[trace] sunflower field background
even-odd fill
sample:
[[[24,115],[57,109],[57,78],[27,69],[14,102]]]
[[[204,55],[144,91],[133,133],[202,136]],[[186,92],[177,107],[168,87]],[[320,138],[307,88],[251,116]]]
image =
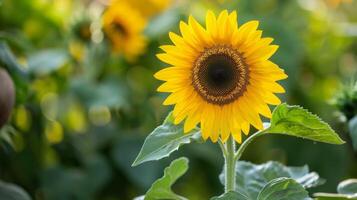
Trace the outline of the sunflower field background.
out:
[[[339,182],[348,178],[357,178],[357,2],[350,0],[189,0],[30,0],[0,0],[0,104],[0,186],[15,187],[36,200],[122,200],[131,199],[145,193],[153,182],[163,175],[163,170],[175,158],[185,155],[190,159],[190,170],[174,185],[174,190],[193,200],[205,199],[222,193],[222,186],[218,179],[223,161],[219,147],[210,142],[182,147],[181,151],[168,158],[155,162],[148,162],[135,168],[131,166],[146,136],[163,121],[171,108],[161,105],[167,95],[155,92],[160,83],[153,77],[154,73],[166,66],[155,55],[160,52],[159,46],[169,43],[168,31],[179,33],[179,22],[193,15],[202,25],[207,9],[217,13],[225,9],[238,12],[239,24],[252,20],[259,20],[265,36],[275,38],[274,43],[281,47],[271,59],[284,69],[289,78],[280,82],[288,92],[280,96],[283,102],[300,105],[317,114],[332,126],[347,143],[339,146],[324,144],[278,135],[260,138],[247,149],[242,159],[255,163],[262,163],[272,160],[291,166],[309,165],[310,170],[317,172],[327,182],[309,192],[321,191],[335,193]],[[11,90],[16,98],[12,107]],[[14,85],[14,91],[9,85],[9,77]],[[112,22],[119,19],[118,25],[114,26]],[[8,118],[7,111],[12,111]]]

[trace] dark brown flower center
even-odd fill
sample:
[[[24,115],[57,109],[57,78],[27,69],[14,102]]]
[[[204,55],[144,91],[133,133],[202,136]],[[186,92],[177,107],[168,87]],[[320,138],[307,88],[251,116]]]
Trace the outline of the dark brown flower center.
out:
[[[229,46],[215,46],[204,51],[195,62],[192,75],[192,82],[195,89],[206,101],[213,104],[224,105],[232,102],[242,95],[245,90],[249,80],[249,70],[241,54],[236,50]]]
[[[115,32],[124,37],[128,35],[128,33],[124,26],[122,24],[115,22],[113,24],[112,22],[112,27]]]

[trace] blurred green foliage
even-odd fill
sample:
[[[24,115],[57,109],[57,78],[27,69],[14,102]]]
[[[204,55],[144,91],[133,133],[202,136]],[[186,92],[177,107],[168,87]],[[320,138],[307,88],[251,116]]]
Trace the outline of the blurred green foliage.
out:
[[[178,21],[187,19],[190,13],[202,21],[207,8],[217,11],[223,9],[238,10],[239,23],[258,18],[264,36],[273,37],[280,48],[272,59],[287,71],[289,78],[282,82],[288,92],[281,97],[290,103],[302,105],[332,124],[333,128],[345,138],[349,137],[347,123],[341,123],[335,113],[336,109],[327,102],[340,90],[340,83],[357,77],[357,14],[355,10],[357,2],[342,4],[337,7],[329,7],[324,0],[300,0],[296,1],[276,0],[227,0],[173,1],[168,8],[148,18],[148,24],[144,33],[148,41],[146,52],[133,61],[127,61],[124,56],[111,52],[110,43],[101,30],[101,14],[107,5],[106,1],[82,0],[78,1],[62,0],[0,0],[0,67],[6,69],[11,76],[16,86],[17,103],[9,123],[1,132],[1,136],[7,134],[8,140],[1,140],[0,151],[0,179],[21,186],[36,200],[48,199],[52,200],[73,199],[83,200],[98,199],[102,200],[131,199],[146,192],[153,182],[163,175],[163,169],[174,158],[184,154],[190,159],[190,170],[174,185],[174,191],[191,199],[207,199],[222,193],[218,177],[223,162],[218,146],[209,143],[185,146],[171,158],[156,162],[149,162],[134,168],[130,167],[146,136],[163,121],[170,108],[161,105],[164,97],[154,91],[159,83],[151,76],[164,65],[155,58],[159,45],[169,43],[168,31],[178,32]],[[260,138],[247,149],[243,159],[258,163],[275,160],[291,165],[308,165],[328,182],[317,191],[335,192],[335,187],[341,180],[351,177],[357,177],[357,158],[351,142],[343,146],[334,146],[277,135]]]

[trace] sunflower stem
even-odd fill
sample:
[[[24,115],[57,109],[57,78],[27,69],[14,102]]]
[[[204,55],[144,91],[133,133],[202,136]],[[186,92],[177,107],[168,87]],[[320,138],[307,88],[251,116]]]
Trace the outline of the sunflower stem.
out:
[[[219,138],[218,143],[219,145],[223,154],[224,158],[227,156],[227,151],[225,147],[225,145]]]
[[[247,146],[255,139],[260,136],[265,134],[266,133],[268,129],[264,129],[266,130],[262,130],[255,133],[246,139],[239,147],[234,157],[234,162],[236,163],[241,157]]]
[[[225,157],[225,192],[234,191],[235,187],[235,167],[236,163],[235,158],[235,142],[231,135],[225,144],[226,146],[226,155],[224,155]]]

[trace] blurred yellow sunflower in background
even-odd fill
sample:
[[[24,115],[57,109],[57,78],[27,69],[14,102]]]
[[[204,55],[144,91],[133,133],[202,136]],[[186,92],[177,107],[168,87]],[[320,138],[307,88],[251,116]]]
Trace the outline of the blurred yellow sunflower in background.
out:
[[[125,57],[129,60],[133,60],[138,55],[143,53],[146,47],[146,39],[143,33],[147,23],[145,18],[142,17],[141,14],[134,9],[128,4],[124,2],[115,2],[109,6],[103,15],[103,28],[106,35],[112,43],[112,47],[113,51],[119,53],[123,53]]]
[[[114,2],[121,2],[125,1],[129,3],[132,7],[138,10],[143,16],[150,17],[159,13],[163,11],[169,7],[171,5],[172,1],[173,0],[114,0]]]
[[[188,23],[180,22],[180,30],[182,37],[170,31],[169,36],[174,45],[165,45],[160,47],[166,53],[161,53],[156,56],[171,66],[161,70],[154,75],[157,79],[165,81],[158,89],[158,91],[171,93],[164,102],[164,105],[174,105],[173,115],[176,125],[186,119],[184,125],[184,132],[187,133],[200,123],[203,139],[210,138],[214,143],[220,138],[224,143],[231,134],[237,142],[241,144],[241,131],[248,135],[251,124],[259,131],[264,128],[259,114],[271,119],[271,111],[267,104],[277,105],[282,102],[273,94],[286,92],[276,81],[288,78],[283,70],[268,59],[278,50],[278,45],[271,45],[273,38],[262,38],[262,30],[257,30],[259,21],[251,21],[238,27],[236,11],[229,13],[225,10],[217,18],[213,12],[207,11],[205,29],[190,15]]]

